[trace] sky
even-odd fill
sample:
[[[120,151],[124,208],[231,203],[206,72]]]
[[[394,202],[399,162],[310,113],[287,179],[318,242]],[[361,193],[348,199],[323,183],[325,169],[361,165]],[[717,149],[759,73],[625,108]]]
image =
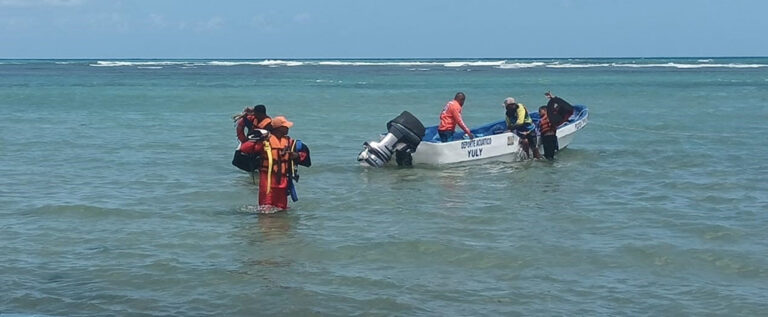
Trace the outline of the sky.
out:
[[[760,0],[488,0],[385,0],[286,0],[270,1],[248,0],[188,1],[172,0],[0,0],[0,58],[220,58],[243,59],[350,58],[496,58],[595,57],[681,57],[768,56],[768,20],[764,16],[768,9],[768,1]]]

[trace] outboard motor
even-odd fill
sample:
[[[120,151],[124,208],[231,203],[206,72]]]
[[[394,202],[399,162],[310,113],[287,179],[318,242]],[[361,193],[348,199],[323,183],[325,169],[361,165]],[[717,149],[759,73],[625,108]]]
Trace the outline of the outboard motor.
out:
[[[410,153],[415,151],[425,134],[425,129],[422,123],[408,111],[403,111],[400,115],[387,123],[388,133],[378,142],[372,141],[363,143],[363,149],[358,156],[358,161],[363,162],[368,165],[374,167],[381,167],[387,163],[391,159],[393,152],[398,152],[396,153],[398,165],[410,165]]]

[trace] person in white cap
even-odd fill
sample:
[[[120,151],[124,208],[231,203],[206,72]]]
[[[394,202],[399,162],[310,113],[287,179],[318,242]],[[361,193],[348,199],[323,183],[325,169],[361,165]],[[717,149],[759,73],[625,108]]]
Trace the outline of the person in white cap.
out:
[[[515,99],[511,97],[509,97],[504,100],[503,105],[506,111],[505,116],[507,125],[507,129],[515,133],[520,139],[520,144],[524,153],[529,157],[540,158],[541,156],[538,150],[536,142],[536,134],[535,127],[527,109],[522,103],[517,103]]]

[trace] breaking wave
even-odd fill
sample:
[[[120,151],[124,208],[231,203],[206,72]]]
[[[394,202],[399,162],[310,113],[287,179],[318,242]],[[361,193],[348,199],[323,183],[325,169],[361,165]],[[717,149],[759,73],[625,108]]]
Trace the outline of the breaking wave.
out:
[[[385,66],[396,67],[401,66],[413,70],[421,71],[435,69],[435,67],[454,68],[486,68],[509,69],[544,68],[667,68],[687,69],[708,68],[759,68],[768,67],[768,64],[757,63],[717,62],[711,59],[700,59],[687,62],[667,61],[654,62],[650,60],[644,60],[636,61],[624,59],[581,60],[575,61],[570,59],[556,60],[521,61],[507,60],[351,60],[290,60],[266,59],[264,60],[193,60],[185,61],[179,60],[159,61],[104,61],[88,62],[88,66],[101,67],[139,67],[143,68],[174,67],[186,68],[199,67],[227,67],[242,66],[265,67],[294,67],[307,66],[320,67],[324,66],[343,67],[368,67]],[[57,61],[56,64],[70,64],[73,62],[65,62]]]

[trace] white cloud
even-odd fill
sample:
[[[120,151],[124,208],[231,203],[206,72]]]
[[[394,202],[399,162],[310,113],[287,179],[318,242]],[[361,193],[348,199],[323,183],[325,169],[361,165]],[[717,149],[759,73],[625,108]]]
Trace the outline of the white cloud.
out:
[[[307,23],[311,21],[311,15],[308,13],[302,13],[298,14],[293,17],[293,21],[297,23],[303,24]]]
[[[275,28],[271,21],[270,22],[271,19],[266,15],[263,14],[252,17],[250,25],[251,25],[260,31],[273,31]]]
[[[204,30],[214,30],[218,29],[222,27],[224,23],[224,19],[220,17],[216,16],[209,19],[209,20],[199,24],[197,29]]]
[[[125,31],[130,30],[133,24],[129,17],[119,13],[115,12],[111,13],[103,13],[92,16],[87,20],[88,25],[92,28],[96,29],[105,30],[114,30]]]
[[[15,31],[29,28],[32,25],[37,22],[30,19],[25,19],[13,17],[0,17],[0,29],[4,30]]]
[[[159,28],[164,28],[168,26],[170,22],[166,21],[166,20],[164,16],[157,14],[152,14],[148,15],[152,25]]]
[[[77,6],[83,4],[87,0],[0,0],[0,6],[9,7],[21,7],[44,6],[57,6],[59,7],[64,6]]]

